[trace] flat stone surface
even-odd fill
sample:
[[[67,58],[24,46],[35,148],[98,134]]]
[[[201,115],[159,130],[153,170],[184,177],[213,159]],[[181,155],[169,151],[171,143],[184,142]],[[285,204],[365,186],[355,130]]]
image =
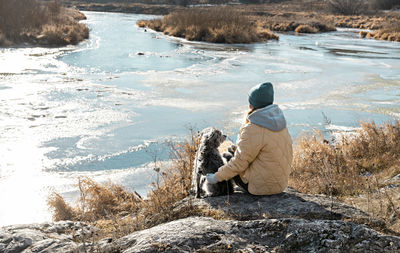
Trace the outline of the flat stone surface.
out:
[[[17,225],[8,226],[0,228],[0,253],[17,253],[24,252],[22,253],[39,252],[81,252],[83,245],[77,243],[82,236],[91,234],[95,229],[83,223],[68,221],[60,221],[62,222],[48,223]]]
[[[189,204],[207,210],[212,210],[225,213],[227,220],[218,220],[208,217],[191,217],[174,221],[156,226],[152,228],[136,232],[116,240],[104,239],[92,244],[82,244],[82,237],[88,238],[96,232],[96,228],[77,222],[68,221],[49,223],[7,226],[0,229],[0,253],[7,253],[20,252],[26,253],[49,252],[90,252],[94,250],[98,252],[252,252],[400,252],[400,237],[383,235],[364,225],[348,222],[348,220],[366,221],[372,219],[367,214],[357,209],[335,201],[325,196],[315,196],[303,194],[288,188],[284,193],[270,196],[254,196],[241,192],[228,196],[212,197],[203,199],[187,198],[177,204],[176,212]]]
[[[231,217],[238,220],[244,220],[266,218],[294,218],[317,219],[328,219],[332,220],[349,218],[366,219],[370,217],[367,214],[360,210],[339,202],[334,201],[326,196],[320,195],[309,195],[300,193],[292,189],[288,188],[284,193],[268,196],[256,196],[240,192],[236,192],[232,195],[228,196],[223,196],[200,199],[191,198],[183,200],[183,204],[188,204],[188,202],[197,207],[208,209],[222,210]]]
[[[126,253],[143,252],[271,252],[398,252],[400,248],[400,237],[380,235],[364,225],[335,220],[327,220],[283,219],[268,219],[245,221],[217,220],[207,217],[190,217],[157,226],[146,230],[135,232],[112,243],[100,242],[100,249],[104,252],[122,252]]]

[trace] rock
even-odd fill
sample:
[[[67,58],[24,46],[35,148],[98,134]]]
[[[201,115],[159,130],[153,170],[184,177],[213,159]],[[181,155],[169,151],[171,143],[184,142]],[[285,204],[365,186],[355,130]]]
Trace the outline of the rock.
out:
[[[75,242],[84,236],[89,236],[96,229],[83,223],[68,221],[62,221],[62,222],[35,224],[7,226],[0,229],[0,253],[25,252],[23,253],[34,252],[78,252],[82,245]]]
[[[136,232],[119,239],[112,243],[101,242],[99,246],[102,252],[122,252],[126,253],[143,252],[269,252],[345,252],[351,251],[362,252],[395,252],[400,250],[400,237],[381,235],[363,225],[335,220],[316,220],[312,221],[303,219],[268,219],[245,221],[217,220],[207,217],[191,217],[160,225],[146,230]]]
[[[186,199],[182,202],[182,206],[186,205],[190,203],[194,206],[204,209],[210,209],[221,210],[230,217],[239,220],[243,220],[267,218],[294,218],[317,219],[329,219],[329,220],[354,218],[361,219],[370,219],[369,215],[360,210],[344,204],[335,201],[323,195],[311,195],[303,194],[292,189],[288,188],[284,193],[268,196],[255,196],[240,192],[236,192],[232,195],[200,199]]]
[[[0,228],[0,253],[11,252],[92,252],[123,252],[127,253],[138,252],[280,252],[400,252],[400,237],[379,234],[365,225],[356,223],[370,221],[371,217],[357,209],[335,201],[325,196],[319,195],[315,196],[303,194],[289,188],[283,193],[270,196],[254,196],[241,192],[236,191],[233,195],[199,199],[189,197],[177,203],[175,211],[179,212],[189,205],[200,208],[205,213],[223,213],[224,220],[219,220],[209,217],[200,217],[194,216],[159,225],[149,229],[138,231],[116,240],[109,238],[103,239],[95,243],[85,244],[80,242],[92,240],[91,234],[96,233],[96,228],[78,222],[66,221],[61,222],[11,226]]]

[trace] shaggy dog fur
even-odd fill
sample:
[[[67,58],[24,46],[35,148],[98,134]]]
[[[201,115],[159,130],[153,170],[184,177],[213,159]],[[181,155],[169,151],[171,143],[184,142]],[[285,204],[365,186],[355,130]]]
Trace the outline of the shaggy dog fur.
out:
[[[226,137],[221,131],[212,127],[210,127],[201,131],[201,141],[195,157],[192,182],[192,192],[194,192],[197,198],[204,197],[225,195],[233,193],[233,184],[232,180],[225,181],[214,184],[209,184],[206,180],[206,174],[210,173],[214,173],[218,171],[218,168],[225,164],[218,149],[221,143],[225,141]],[[232,156],[232,154],[224,154],[225,159],[229,160]]]

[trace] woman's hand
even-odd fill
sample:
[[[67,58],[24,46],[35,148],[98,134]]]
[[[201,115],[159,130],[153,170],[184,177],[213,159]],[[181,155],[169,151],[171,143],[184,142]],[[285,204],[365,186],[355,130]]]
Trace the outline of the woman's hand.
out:
[[[218,180],[216,176],[214,175],[216,174],[211,173],[206,175],[206,179],[209,184],[214,184],[218,183]]]

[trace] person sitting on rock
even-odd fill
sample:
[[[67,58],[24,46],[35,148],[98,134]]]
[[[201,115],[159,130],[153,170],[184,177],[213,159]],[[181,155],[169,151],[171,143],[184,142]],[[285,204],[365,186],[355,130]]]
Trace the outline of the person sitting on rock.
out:
[[[212,184],[233,178],[236,184],[242,188],[247,192],[254,195],[270,195],[280,193],[287,187],[293,153],[292,150],[292,140],[287,128],[285,118],[281,109],[275,104],[273,104],[274,96],[274,92],[272,84],[268,82],[255,86],[250,90],[248,99],[250,111],[248,113],[246,120],[246,124],[240,129],[238,137],[237,147],[233,157],[224,165],[219,168],[217,173],[206,174],[207,181]]]

